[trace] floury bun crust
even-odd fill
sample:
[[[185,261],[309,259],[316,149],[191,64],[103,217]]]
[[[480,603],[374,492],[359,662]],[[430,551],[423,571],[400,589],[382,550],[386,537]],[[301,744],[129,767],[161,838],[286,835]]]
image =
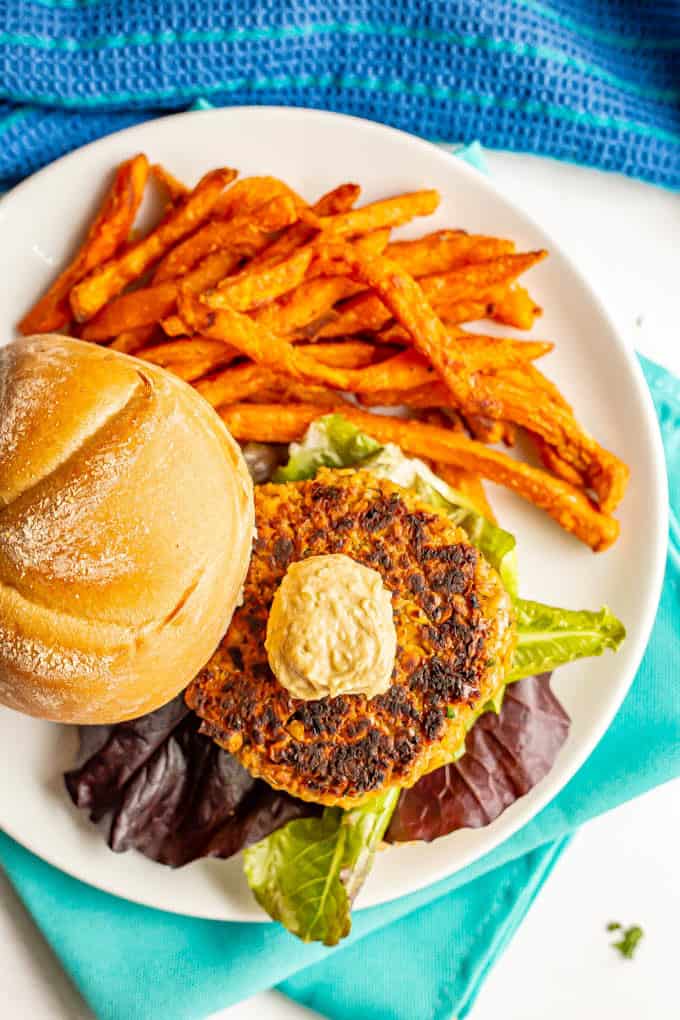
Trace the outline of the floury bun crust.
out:
[[[207,661],[227,627],[240,592],[250,556],[254,519],[252,485],[239,449],[209,405],[187,385],[155,366],[109,350],[55,335],[24,338],[0,349],[0,703],[29,714],[63,722],[112,723],[147,713],[174,697]]]

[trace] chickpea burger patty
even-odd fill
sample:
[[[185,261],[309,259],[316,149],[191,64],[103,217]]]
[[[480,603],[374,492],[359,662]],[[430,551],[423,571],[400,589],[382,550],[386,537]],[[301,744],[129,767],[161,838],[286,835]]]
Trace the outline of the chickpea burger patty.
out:
[[[389,786],[411,786],[420,776],[450,760],[461,749],[466,733],[479,711],[502,687],[514,646],[514,625],[510,601],[498,576],[459,528],[442,512],[407,491],[366,471],[320,470],[313,481],[255,486],[256,536],[242,600],[218,649],[187,691],[187,702],[202,719],[202,730],[239,759],[253,775],[300,798],[324,804],[351,807]],[[274,596],[290,564],[308,557],[338,553],[378,572],[391,596],[398,647],[388,691],[371,698],[355,693],[304,701],[291,696],[270,670],[265,649],[266,624]]]

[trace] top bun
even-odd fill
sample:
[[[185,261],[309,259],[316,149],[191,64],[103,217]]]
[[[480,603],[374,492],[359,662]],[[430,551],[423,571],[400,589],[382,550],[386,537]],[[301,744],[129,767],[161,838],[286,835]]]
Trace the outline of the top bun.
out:
[[[188,385],[155,366],[119,353],[54,334],[24,338],[0,349],[0,702],[29,714],[63,722],[112,723],[147,713],[173,698],[208,660],[229,624],[247,570],[254,527],[252,484],[239,449],[212,408]]]

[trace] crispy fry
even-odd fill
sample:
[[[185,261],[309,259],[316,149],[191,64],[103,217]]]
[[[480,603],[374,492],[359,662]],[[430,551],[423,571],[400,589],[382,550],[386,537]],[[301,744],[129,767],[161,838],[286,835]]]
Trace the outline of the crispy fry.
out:
[[[473,323],[488,318],[493,318],[495,306],[493,300],[493,292],[489,291],[488,295],[482,300],[477,301],[473,300],[460,301],[449,304],[442,302],[437,306],[437,313],[444,323],[448,325],[456,325],[464,323]]]
[[[161,325],[165,333],[171,337],[180,336],[188,332],[188,328],[179,315],[170,315],[161,320]]]
[[[395,227],[405,224],[415,217],[428,215],[435,211],[439,203],[439,193],[432,190],[399,195],[392,198],[378,201],[348,212],[321,218],[321,226],[325,240],[333,240],[370,232],[386,227]]]
[[[362,404],[368,407],[395,407],[403,405],[412,410],[419,410],[442,409],[450,410],[451,394],[444,383],[438,381],[425,384],[407,391],[385,390],[377,390],[368,394],[362,394],[361,399]]]
[[[526,362],[530,362],[545,356],[554,349],[554,345],[546,341],[533,340],[527,341],[496,337],[473,333],[450,326],[447,333],[461,343],[459,348],[462,358],[468,355],[473,362],[487,369],[521,366],[522,372]],[[405,344],[411,343],[410,338],[401,325],[383,328],[375,337],[378,342]]]
[[[556,385],[550,380],[534,365],[522,366],[521,372],[517,373],[513,371],[508,376],[524,386],[544,392],[558,405],[573,414],[571,406]]]
[[[208,309],[204,304],[187,293],[183,293],[180,299],[180,315],[194,330],[212,338],[228,341],[254,361],[282,374],[301,381],[320,382],[337,389],[361,393],[389,388],[406,390],[422,384],[434,376],[434,371],[428,362],[415,351],[407,351],[378,363],[359,369],[346,369],[324,364],[314,357],[309,348],[295,347],[284,339],[266,331],[247,316],[228,307],[217,311]]]
[[[556,452],[542,437],[531,433],[531,437],[534,442],[542,464],[550,471],[574,485],[579,486],[583,483],[578,471],[569,464],[564,461]]]
[[[353,294],[362,289],[361,285],[341,276],[335,277],[318,277],[312,273],[312,277],[274,303],[255,310],[254,317],[262,326],[280,335],[306,339],[317,334],[317,329],[331,312],[336,302]],[[379,254],[385,247],[389,239],[389,230],[383,229],[363,236],[354,243],[357,250],[369,254]]]
[[[261,251],[269,242],[268,235],[298,221],[298,211],[291,196],[277,196],[262,205],[259,209],[236,215],[228,219],[212,219],[184,241],[169,251],[159,264],[153,278],[154,283],[183,276],[208,255],[221,249],[229,249],[241,256],[251,256]]]
[[[484,414],[488,402],[489,416],[511,421],[542,437],[555,451],[558,457],[577,471],[586,486],[597,495],[601,508],[606,512],[613,512],[625,493],[630,470],[618,457],[606,450],[580,426],[569,410],[559,405],[543,390],[530,390],[504,375],[478,377],[475,384],[474,409],[468,401],[471,412]]]
[[[502,443],[505,435],[506,422],[500,419],[494,419],[486,417],[482,415],[463,415],[463,419],[470,435],[476,440],[485,444],[494,445]]]
[[[125,353],[133,354],[134,353],[148,344],[156,331],[156,324],[152,324],[127,331],[121,333],[110,342],[108,346],[112,349]]]
[[[347,278],[339,277],[317,278],[306,281],[292,293],[269,305],[255,310],[253,317],[261,326],[282,336],[304,337],[317,335],[316,324],[319,328],[328,322],[327,318],[336,302],[355,293],[357,285]]]
[[[228,364],[239,356],[239,352],[229,345],[218,341],[202,338],[192,338],[173,341],[152,347],[148,347],[138,351],[136,356],[165,368],[186,381],[194,381],[217,368]]]
[[[235,177],[236,171],[228,169],[219,169],[206,174],[196,188],[179,207],[172,209],[155,230],[129,248],[121,255],[106,262],[75,286],[70,293],[71,306],[76,319],[80,322],[88,320],[129,283],[140,276],[174,244],[208,218],[224,186]]]
[[[415,240],[393,242],[384,253],[399,264],[401,268],[416,278],[432,274],[442,273],[467,264],[487,261],[500,255],[513,253],[515,247],[513,242],[508,240],[477,235],[471,235],[463,231],[442,230]]]
[[[376,359],[376,347],[372,343],[365,341],[350,340],[342,342],[317,343],[306,345],[300,345],[298,349],[309,354],[324,364],[345,368],[360,368],[372,364]],[[386,352],[389,354],[396,353],[396,349],[380,348],[377,353],[384,357]]]
[[[88,340],[102,340],[119,333],[160,321],[175,310],[180,282],[173,279],[121,295],[112,301],[81,329],[81,338]],[[203,259],[194,270],[181,281],[181,286],[192,292],[198,293],[216,284],[231,272],[239,263],[239,255],[227,249],[217,251]],[[180,321],[178,335],[187,333],[185,325]]]
[[[217,217],[225,217],[250,213],[264,204],[275,198],[282,197],[288,197],[292,199],[298,208],[303,208],[307,205],[300,196],[282,180],[271,176],[255,176],[246,178],[241,178],[221,194],[217,201],[213,210],[213,215]]]
[[[302,245],[311,240],[318,232],[318,227],[311,227],[308,223],[298,222],[285,229],[279,237],[273,241],[261,252],[254,257],[251,263],[252,267],[271,261],[277,261],[290,255]],[[312,208],[311,212],[317,217],[328,216],[347,211],[352,207],[361,192],[359,185],[348,183],[336,188],[322,196]]]
[[[157,163],[150,167],[150,171],[152,175],[158,183],[165,191],[171,203],[175,203],[187,197],[191,190],[181,181],[177,178],[161,164]]]
[[[432,464],[434,472],[455,490],[471,501],[475,509],[479,512],[488,520],[493,523],[497,523],[495,515],[488,501],[481,479],[478,475],[452,465],[440,462],[436,462]]]
[[[419,285],[393,262],[383,256],[365,256],[354,248],[345,245],[320,251],[318,257],[323,268],[332,272],[333,267],[344,265],[347,275],[373,289],[392,317],[405,328],[412,338],[414,346],[437,370],[451,392],[454,406],[464,405],[472,384],[466,372],[461,372],[461,345],[457,339],[449,335],[433,311]]]
[[[463,267],[443,273],[422,277],[419,283],[426,298],[435,310],[462,302],[477,301],[499,284],[506,284],[545,257],[546,252],[538,251],[529,253],[502,255],[483,263]],[[319,336],[331,337],[351,334],[368,330],[376,331],[382,328],[391,318],[389,311],[376,294],[367,293],[350,300],[340,311],[338,318],[320,331]]]
[[[207,401],[217,408],[221,404],[239,401],[254,401],[258,403],[281,402],[302,402],[332,408],[343,402],[337,393],[324,387],[290,379],[262,365],[249,363],[235,366],[210,375],[196,383],[195,387]]]
[[[19,329],[25,336],[33,333],[50,332],[64,328],[72,319],[69,297],[72,288],[97,267],[113,256],[128,237],[144,192],[148,176],[148,162],[146,156],[139,154],[120,166],[81,247],[70,265],[61,273],[48,290],[19,323]]]
[[[337,393],[324,387],[280,377],[270,385],[260,388],[248,398],[247,402],[253,404],[260,404],[280,403],[291,404],[300,403],[316,405],[319,409],[318,414],[328,413],[346,404],[342,401],[338,402],[339,398]]]
[[[249,265],[240,273],[221,282],[216,289],[205,294],[202,299],[209,308],[216,309],[230,307],[240,311],[246,311],[269,303],[300,285],[305,277],[314,253],[312,246],[304,246],[279,263],[266,264],[253,270]]]
[[[451,392],[453,406],[474,414],[503,419],[520,425],[543,436],[562,458],[582,473],[587,486],[595,492],[604,511],[609,513],[617,506],[625,491],[629,472],[627,466],[614,455],[605,450],[581,428],[570,413],[539,393],[529,403],[523,390],[500,377],[478,376],[473,383],[461,369],[460,341],[451,339],[434,313],[415,281],[384,257],[367,258],[345,245],[335,252],[331,249],[318,257],[331,268],[344,259],[349,275],[371,286],[392,314],[412,335],[416,349],[422,352],[437,370]],[[529,258],[536,261],[543,253],[533,253]],[[522,256],[503,256],[502,259],[518,259]]]
[[[222,371],[198,382],[195,388],[211,405],[216,407],[222,404],[247,400],[253,393],[268,388],[273,391],[280,377],[277,373],[265,366],[250,362],[246,364],[235,366]]]
[[[529,330],[533,327],[535,318],[542,313],[542,309],[533,300],[527,290],[518,284],[509,288],[495,303],[493,315],[499,321],[523,330]]]
[[[561,479],[553,478],[543,471],[517,461],[505,454],[448,430],[412,421],[364,412],[344,403],[341,410],[345,416],[381,442],[396,442],[405,452],[463,468],[509,488],[525,499],[544,510],[565,529],[597,551],[607,549],[616,539],[619,532],[618,521],[597,509],[582,492]],[[257,405],[236,404],[220,407],[219,414],[236,439],[266,442],[289,442],[300,439],[309,424],[319,416],[319,407],[312,405]]]
[[[321,196],[312,208],[317,217],[332,216],[349,211],[358,199],[361,193],[361,186],[355,183],[347,182],[338,186]]]

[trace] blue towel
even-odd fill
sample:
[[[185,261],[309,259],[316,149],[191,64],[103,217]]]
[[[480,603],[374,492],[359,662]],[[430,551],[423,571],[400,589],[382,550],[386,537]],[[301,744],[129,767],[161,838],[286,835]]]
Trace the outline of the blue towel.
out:
[[[680,5],[674,0],[459,0],[215,0],[0,0],[0,184],[8,185],[74,147],[166,111],[188,108],[200,96],[218,105],[273,104],[326,108],[379,120],[437,141],[458,142],[479,138],[486,146],[534,152],[623,172],[669,187],[680,187]]]
[[[673,501],[667,571],[660,608],[646,656],[619,714],[592,756],[560,794],[525,827],[490,854],[458,874],[393,903],[355,913],[352,936],[337,949],[302,945],[277,925],[224,923],[184,918],[128,903],[86,886],[50,867],[0,833],[0,862],[52,946],[100,1020],[200,1020],[217,1009],[272,986],[336,1020],[447,1020],[465,1017],[488,970],[507,943],[575,829],[593,816],[680,774],[680,450],[680,381],[645,359],[642,363],[656,406],[663,435]]]

